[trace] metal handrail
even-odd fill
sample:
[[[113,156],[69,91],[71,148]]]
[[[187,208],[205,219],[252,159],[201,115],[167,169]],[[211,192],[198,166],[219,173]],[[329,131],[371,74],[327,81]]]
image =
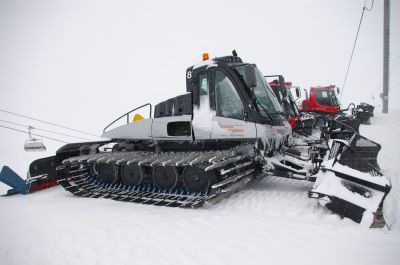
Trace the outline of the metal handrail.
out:
[[[103,133],[105,132],[107,128],[108,128],[113,124],[118,121],[125,116],[126,116],[127,122],[128,125],[129,123],[129,114],[135,111],[144,107],[149,106],[150,108],[150,113],[149,118],[151,118],[152,114],[152,105],[150,103],[146,103],[148,104],[145,104],[130,111],[122,115],[108,125],[104,128]]]

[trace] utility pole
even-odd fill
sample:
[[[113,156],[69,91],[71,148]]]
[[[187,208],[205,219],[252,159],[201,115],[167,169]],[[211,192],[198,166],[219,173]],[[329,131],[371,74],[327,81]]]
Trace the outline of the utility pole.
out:
[[[390,44],[390,0],[384,0],[384,42],[383,47],[384,45],[383,64],[383,91],[382,95],[383,105],[382,112],[384,113],[388,113],[388,104],[389,96],[388,98],[389,88],[389,66]]]

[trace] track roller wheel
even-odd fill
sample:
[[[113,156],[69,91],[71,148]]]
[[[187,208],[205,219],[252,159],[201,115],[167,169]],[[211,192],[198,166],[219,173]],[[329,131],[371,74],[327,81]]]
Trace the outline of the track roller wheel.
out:
[[[100,180],[107,183],[114,183],[118,181],[119,177],[119,171],[117,167],[116,167],[112,164],[101,163],[95,165],[95,170],[97,173]]]
[[[154,183],[160,187],[165,188],[174,188],[177,186],[178,182],[178,173],[176,168],[175,167],[167,166],[166,167],[162,166],[155,166],[153,170],[153,177]]]
[[[121,168],[121,176],[123,183],[130,186],[131,185],[139,185],[142,183],[143,179],[142,169],[137,165],[123,165]]]
[[[215,171],[212,170],[207,172],[202,169],[198,167],[186,166],[188,167],[185,167],[182,175],[184,184],[186,188],[192,191],[203,191],[207,190],[210,186],[216,182],[216,175]]]

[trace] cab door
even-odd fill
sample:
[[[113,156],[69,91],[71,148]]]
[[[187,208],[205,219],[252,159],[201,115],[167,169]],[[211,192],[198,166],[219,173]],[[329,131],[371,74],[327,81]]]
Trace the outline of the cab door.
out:
[[[213,118],[215,113],[210,106],[210,94],[211,74],[210,70],[205,69],[196,74],[197,77],[194,82],[195,82],[194,86],[196,91],[193,93],[193,97],[198,97],[193,100],[198,103],[193,105],[193,115],[192,126],[195,140],[207,140],[211,139],[211,135],[213,130]]]
[[[211,108],[214,110],[212,120],[213,129],[211,135],[211,139],[256,139],[256,127],[254,122],[247,121],[248,110],[246,109],[248,104],[244,104],[239,90],[235,85],[234,79],[230,75],[228,72],[221,68],[212,69],[210,74],[212,78],[209,101],[211,102]]]

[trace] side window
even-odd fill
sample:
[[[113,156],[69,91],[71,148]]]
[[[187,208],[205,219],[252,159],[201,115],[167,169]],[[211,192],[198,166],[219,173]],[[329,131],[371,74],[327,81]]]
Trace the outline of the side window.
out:
[[[244,109],[243,105],[239,96],[233,84],[229,79],[224,73],[220,71],[215,71],[215,91],[216,107],[217,115],[224,117],[238,119],[243,119]]]
[[[199,75],[199,84],[200,96],[208,95],[208,86],[207,73],[202,73],[200,74]]]
[[[208,81],[207,72],[205,72],[199,74],[198,82],[199,94],[199,100],[200,106],[206,107],[207,106],[209,107],[210,102],[209,99],[209,88]]]
[[[318,103],[324,105],[331,105],[328,95],[327,91],[316,91],[316,98]]]

